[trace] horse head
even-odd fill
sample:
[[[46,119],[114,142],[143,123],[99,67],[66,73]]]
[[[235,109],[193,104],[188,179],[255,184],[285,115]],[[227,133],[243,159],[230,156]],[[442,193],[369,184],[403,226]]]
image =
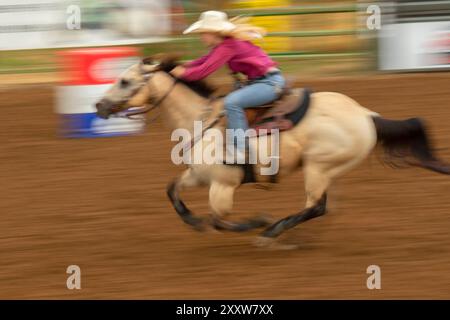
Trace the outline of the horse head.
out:
[[[150,99],[151,101],[152,93],[147,83],[154,74],[159,71],[169,72],[178,65],[179,55],[173,54],[158,54],[145,58],[140,62],[130,67],[121,74],[112,86],[95,105],[99,117],[106,119],[113,114],[124,111],[131,108],[141,108],[146,105]]]

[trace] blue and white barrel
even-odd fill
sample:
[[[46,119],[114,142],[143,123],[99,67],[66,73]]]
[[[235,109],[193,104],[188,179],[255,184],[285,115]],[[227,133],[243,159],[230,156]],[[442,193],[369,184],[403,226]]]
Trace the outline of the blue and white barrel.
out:
[[[96,116],[95,104],[112,85],[119,75],[129,67],[139,61],[139,53],[136,48],[128,47],[116,47],[112,48],[92,48],[68,50],[59,53],[63,81],[56,91],[56,110],[60,118],[60,132],[62,136],[74,138],[89,137],[112,136],[134,134],[142,132],[144,128],[144,122],[125,118],[115,117],[108,119],[102,119]]]

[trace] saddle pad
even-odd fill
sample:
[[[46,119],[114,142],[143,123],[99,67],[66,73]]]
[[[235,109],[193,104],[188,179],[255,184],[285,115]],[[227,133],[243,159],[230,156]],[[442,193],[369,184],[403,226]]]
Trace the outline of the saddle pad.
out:
[[[276,103],[274,107],[269,109],[262,109],[266,111],[251,124],[250,127],[256,130],[258,134],[261,129],[267,129],[269,134],[271,129],[277,129],[281,131],[289,130],[300,122],[306,114],[309,108],[311,91],[307,88],[303,89],[293,89],[292,92],[283,99]]]

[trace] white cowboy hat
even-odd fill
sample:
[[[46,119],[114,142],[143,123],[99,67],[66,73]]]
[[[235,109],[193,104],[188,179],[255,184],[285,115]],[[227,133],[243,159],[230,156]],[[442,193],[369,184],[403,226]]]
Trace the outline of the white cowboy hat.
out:
[[[182,32],[185,34],[196,32],[225,32],[233,30],[237,26],[229,21],[226,13],[219,11],[207,11],[202,13],[198,21],[194,23]]]

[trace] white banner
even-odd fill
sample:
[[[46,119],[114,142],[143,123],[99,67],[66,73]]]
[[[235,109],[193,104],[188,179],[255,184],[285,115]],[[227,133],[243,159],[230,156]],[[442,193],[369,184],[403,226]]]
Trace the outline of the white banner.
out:
[[[420,70],[450,68],[450,22],[446,21],[439,21],[437,22],[424,22],[402,23],[383,25],[379,34],[379,65],[381,70]]]
[[[0,50],[32,49],[91,46],[103,46],[157,42],[167,40],[165,36],[170,33],[170,0],[106,0],[102,1],[94,0],[0,0]]]

